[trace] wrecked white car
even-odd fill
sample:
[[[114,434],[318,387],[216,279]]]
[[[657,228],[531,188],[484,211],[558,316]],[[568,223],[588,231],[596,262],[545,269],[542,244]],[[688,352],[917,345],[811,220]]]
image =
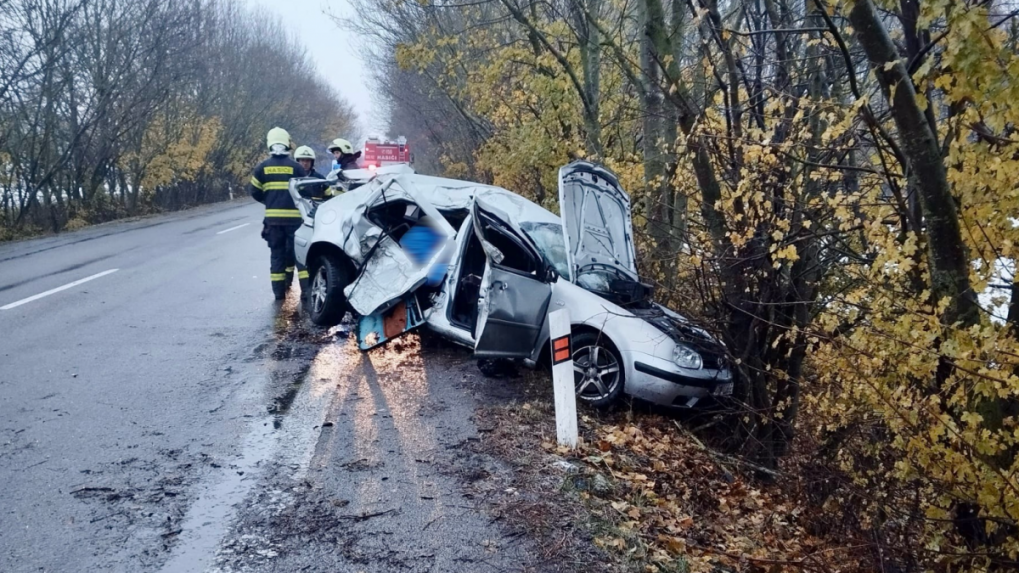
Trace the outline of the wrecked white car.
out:
[[[628,197],[611,172],[589,162],[576,162],[560,169],[559,188],[562,218],[505,189],[471,182],[418,175],[407,167],[368,174],[364,185],[317,206],[299,196],[302,185],[321,184],[321,180],[294,180],[290,190],[305,219],[295,238],[297,259],[308,267],[313,282],[307,309],[314,323],[329,326],[339,323],[349,308],[361,316],[358,338],[362,348],[372,347],[420,325],[472,349],[478,358],[515,358],[534,365],[548,359],[548,311],[565,307],[571,318],[577,398],[596,407],[608,406],[626,394],[658,404],[690,407],[706,396],[731,394],[732,380],[721,344],[676,313],[650,301],[650,288],[638,280]]]

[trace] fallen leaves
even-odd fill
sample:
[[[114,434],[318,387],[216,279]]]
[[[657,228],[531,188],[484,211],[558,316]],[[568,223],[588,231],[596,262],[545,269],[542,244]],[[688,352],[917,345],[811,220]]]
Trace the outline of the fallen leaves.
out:
[[[679,571],[702,572],[717,571],[719,566],[741,571],[772,572],[809,570],[827,573],[859,571],[861,561],[846,550],[846,539],[818,537],[805,526],[809,522],[803,500],[788,477],[774,486],[761,486],[742,475],[739,470],[752,471],[735,458],[713,451],[670,418],[654,416],[599,419],[585,415],[579,420],[584,440],[576,451],[564,452],[549,440],[536,442],[548,456],[563,456],[580,469],[566,478],[577,486],[569,491],[585,504],[602,531],[595,536],[595,545],[644,571],[656,572]],[[554,435],[553,415],[546,407],[546,417],[533,417],[535,405],[528,405],[528,418],[534,420],[530,435]],[[606,479],[611,480],[611,487],[596,487]]]
[[[687,565],[689,571],[714,571],[720,563],[741,570],[779,571],[812,569],[828,572],[855,570],[853,562],[839,563],[830,559],[839,540],[819,539],[802,527],[801,512],[796,500],[780,487],[761,489],[719,463],[725,457],[712,452],[699,441],[672,427],[671,420],[652,416],[637,421],[605,424],[585,417],[582,428],[595,436],[576,452],[577,462],[585,464],[588,472],[608,471],[617,485],[608,495],[587,497],[592,508],[607,507],[612,511],[604,514],[619,535],[598,537],[597,545],[632,559],[639,554],[648,571],[672,571],[678,559]]]

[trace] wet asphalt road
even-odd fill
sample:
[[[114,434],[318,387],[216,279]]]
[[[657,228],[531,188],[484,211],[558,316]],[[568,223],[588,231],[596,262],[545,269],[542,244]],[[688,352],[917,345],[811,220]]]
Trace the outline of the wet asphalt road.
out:
[[[268,250],[260,237],[260,205],[237,202],[154,218],[102,226],[54,237],[0,246],[0,571],[459,571],[522,570],[531,562],[528,541],[499,529],[476,502],[462,497],[457,476],[498,472],[491,460],[463,459],[460,446],[478,436],[471,420],[479,378],[466,353],[442,346],[422,350],[416,334],[368,356],[356,351],[343,328],[326,331],[310,327],[300,317],[295,290],[283,306],[272,302],[268,278]]]

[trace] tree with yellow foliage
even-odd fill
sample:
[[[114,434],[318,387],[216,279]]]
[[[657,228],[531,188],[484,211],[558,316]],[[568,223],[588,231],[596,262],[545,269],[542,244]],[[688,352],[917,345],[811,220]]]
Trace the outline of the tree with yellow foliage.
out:
[[[1019,551],[1019,368],[1019,288],[1014,285],[1019,173],[1017,7],[1006,1],[826,0],[640,0],[635,3],[571,0],[550,3],[510,0],[463,4],[438,2],[392,3],[363,0],[362,9],[376,23],[396,22],[376,35],[396,65],[383,72],[405,79],[392,89],[395,111],[411,105],[426,119],[430,105],[457,113],[418,125],[456,173],[478,173],[551,206],[557,165],[579,156],[598,158],[619,172],[636,202],[644,273],[662,287],[661,295],[685,306],[725,341],[739,375],[731,445],[760,469],[760,478],[775,476],[801,425],[817,449],[816,463],[846,478],[843,486],[820,500],[876,539],[875,554],[927,569],[948,563],[966,569],[1000,570],[1016,562]],[[454,150],[465,131],[477,145]],[[1008,309],[997,314],[978,294]]]

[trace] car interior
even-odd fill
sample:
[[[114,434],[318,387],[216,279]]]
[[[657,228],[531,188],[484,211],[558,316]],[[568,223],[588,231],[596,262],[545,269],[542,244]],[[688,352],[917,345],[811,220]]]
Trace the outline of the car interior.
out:
[[[419,206],[405,199],[386,200],[370,208],[367,213],[367,219],[378,226],[389,236],[398,242],[413,226],[420,224],[424,214]]]
[[[470,209],[462,208],[460,209],[438,209],[439,212],[452,228],[456,230],[460,229],[463,223],[469,215]]]
[[[454,324],[473,333],[477,322],[479,293],[487,259],[481,242],[475,233],[471,232],[467,240],[461,258],[460,272],[450,311],[449,319]],[[538,271],[536,257],[517,238],[503,230],[500,225],[481,214],[481,228],[486,240],[501,253],[503,258],[497,265],[524,274],[533,274]]]

